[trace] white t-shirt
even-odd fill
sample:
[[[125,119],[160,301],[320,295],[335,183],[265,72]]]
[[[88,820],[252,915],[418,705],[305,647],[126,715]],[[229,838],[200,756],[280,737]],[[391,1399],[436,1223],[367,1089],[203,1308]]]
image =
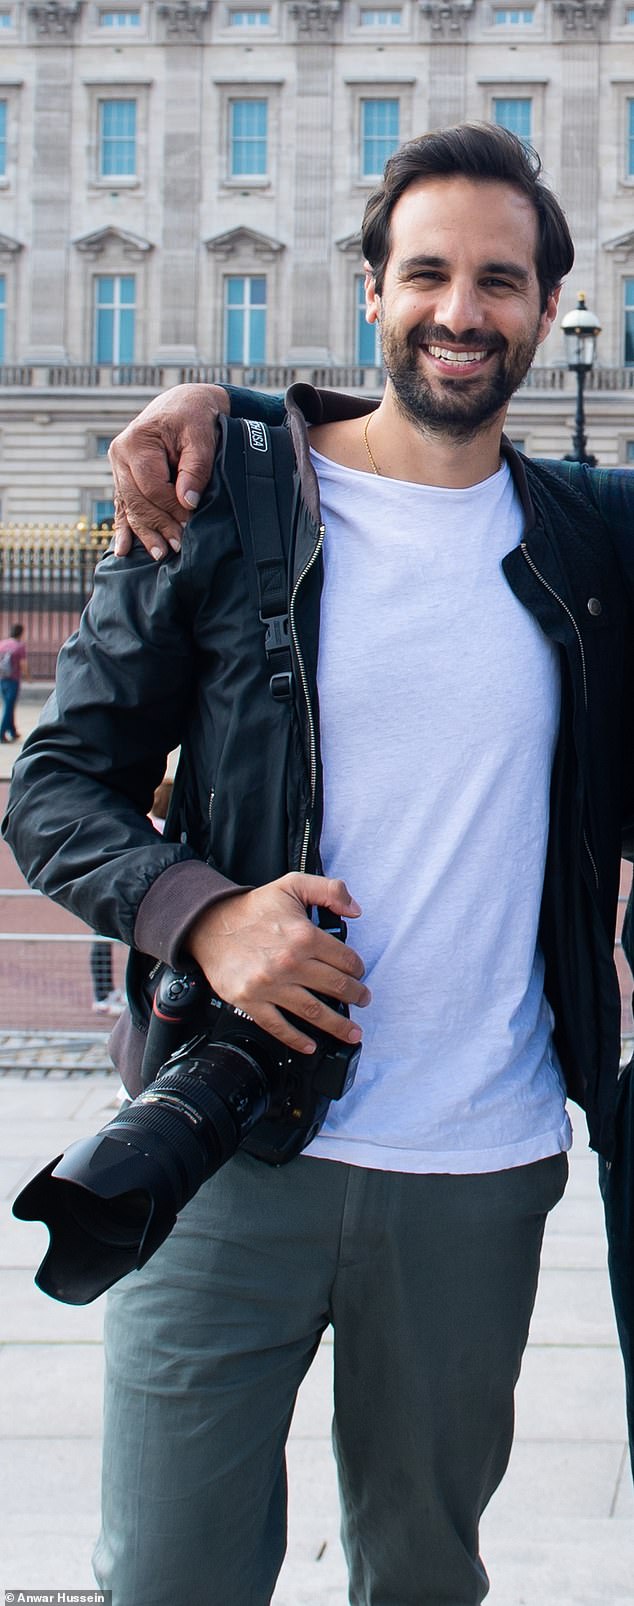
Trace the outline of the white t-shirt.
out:
[[[543,961],[537,940],[548,830],[550,776],[559,723],[559,675],[556,651],[514,596],[501,570],[501,558],[521,540],[522,514],[507,465],[478,485],[459,490],[425,487],[345,469],[314,451],[326,534],[318,675],[325,803],[321,853],[325,874],[342,876],[364,911],[349,927],[349,940],[364,959],[373,1003],[355,1013],[364,1029],[363,1048],[354,1088],[338,1103],[333,1102],[321,1132],[306,1152],[369,1167],[396,1171],[469,1173],[502,1169],[534,1161],[570,1147],[571,1134],[552,1036],[552,1014],[543,992]]]

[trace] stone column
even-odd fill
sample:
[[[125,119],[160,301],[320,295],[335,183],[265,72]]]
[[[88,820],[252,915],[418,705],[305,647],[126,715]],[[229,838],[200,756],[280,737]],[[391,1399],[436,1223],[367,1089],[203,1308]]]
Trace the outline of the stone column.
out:
[[[164,93],[165,103],[162,163],[162,232],[161,236],[159,357],[193,361],[197,353],[197,325],[199,282],[201,166],[201,115],[203,52],[200,47],[200,35],[210,6],[206,4],[159,5],[158,14],[164,19],[166,56]]]
[[[332,31],[341,0],[315,0],[315,4],[299,0],[289,8],[297,22],[296,85],[295,182],[291,343],[287,361],[308,364],[329,362],[332,344],[330,295],[331,291],[333,146],[333,54]]]
[[[32,172],[32,233],[30,255],[30,330],[25,356],[26,361],[65,360],[67,353],[67,333],[66,324],[68,245],[70,230],[70,191],[68,179],[71,158],[72,34],[79,12],[79,4],[48,3],[28,7],[36,58],[34,93],[33,163]]]
[[[599,171],[597,155],[599,148],[600,58],[599,34],[606,0],[556,0],[554,10],[560,25],[560,53],[562,92],[560,190],[575,245],[575,281],[587,294],[589,303],[595,308],[598,304],[597,270]]]
[[[473,0],[424,0],[420,11],[429,18],[430,34],[428,52],[428,98],[429,112],[428,129],[435,129],[462,121],[465,115],[465,98],[467,79],[467,54],[466,31],[467,19],[473,7]],[[414,133],[424,133],[425,129],[417,128]]]

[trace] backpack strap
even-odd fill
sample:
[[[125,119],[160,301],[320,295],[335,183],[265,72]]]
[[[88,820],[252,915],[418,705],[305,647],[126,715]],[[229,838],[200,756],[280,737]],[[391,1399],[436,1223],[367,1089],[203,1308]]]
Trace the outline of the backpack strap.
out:
[[[292,696],[292,663],[290,647],[288,593],[288,561],[294,487],[295,458],[289,431],[284,425],[270,428],[262,422],[242,418],[227,421],[225,459],[245,553],[255,584],[259,616],[265,631],[264,647],[271,672],[270,683],[271,695],[278,701],[289,701]]]

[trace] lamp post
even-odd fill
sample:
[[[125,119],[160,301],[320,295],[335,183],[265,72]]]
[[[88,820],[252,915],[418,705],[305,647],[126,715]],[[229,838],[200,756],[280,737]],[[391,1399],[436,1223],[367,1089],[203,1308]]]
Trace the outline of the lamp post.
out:
[[[580,292],[576,309],[563,317],[561,324],[566,340],[567,362],[569,370],[577,374],[577,400],[572,452],[566,455],[564,460],[578,462],[592,466],[596,466],[596,458],[586,450],[584,391],[586,376],[593,368],[596,350],[596,340],[602,329],[596,315],[587,308],[585,293]]]

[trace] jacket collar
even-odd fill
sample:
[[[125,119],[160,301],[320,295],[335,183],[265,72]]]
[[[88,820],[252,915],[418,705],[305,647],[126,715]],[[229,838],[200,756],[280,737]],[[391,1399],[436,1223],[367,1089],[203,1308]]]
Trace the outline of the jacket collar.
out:
[[[316,524],[321,522],[318,481],[310,458],[307,426],[323,423],[326,410],[329,421],[364,415],[379,406],[379,398],[354,397],[335,392],[323,392],[306,383],[298,382],[289,388],[285,400],[287,415],[305,501]],[[504,433],[501,440],[501,455],[509,464],[515,487],[520,499],[524,515],[524,528],[525,534],[535,526],[536,518],[523,459]]]

